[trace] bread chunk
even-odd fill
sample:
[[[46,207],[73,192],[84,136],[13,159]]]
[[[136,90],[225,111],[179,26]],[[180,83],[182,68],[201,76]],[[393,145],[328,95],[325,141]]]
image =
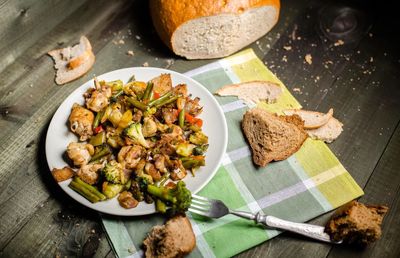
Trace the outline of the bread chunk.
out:
[[[304,128],[307,129],[315,129],[320,127],[326,124],[333,115],[333,110],[331,107],[327,113],[323,113],[312,111],[297,109],[292,109],[284,110],[285,115],[291,115],[296,114],[300,116],[304,122]]]
[[[55,63],[54,67],[55,67],[57,71],[55,80],[57,84],[61,85],[74,80],[84,75],[90,70],[93,65],[95,61],[95,57],[92,51],[92,47],[88,39],[84,35],[80,39],[80,43],[72,47],[71,46],[61,49],[57,49],[47,52],[53,59]]]
[[[143,242],[145,249],[146,247],[145,256],[147,258],[165,258],[182,257],[190,252],[194,249],[196,245],[196,241],[194,233],[190,222],[188,218],[180,215],[181,216],[176,216],[167,221],[165,225],[161,226],[157,226],[153,227],[147,238]]]
[[[272,82],[266,81],[249,81],[249,82],[227,85],[217,90],[215,94],[222,96],[236,96],[246,102],[252,104],[257,103],[264,100],[268,103],[272,103],[276,102],[277,98],[282,94],[282,88],[278,85]]]
[[[266,34],[277,23],[280,9],[280,0],[262,0],[258,1],[242,0],[217,1],[203,0],[191,1],[193,0],[152,0],[149,1],[152,20],[156,30],[163,41],[175,54],[186,57],[188,59],[204,59],[217,58],[227,56],[237,51]]]
[[[342,240],[349,244],[366,245],[379,239],[382,233],[381,228],[382,221],[389,208],[387,206],[381,206],[365,205],[356,201],[352,201],[337,210],[330,220],[326,225],[325,230],[331,237],[333,240],[338,241]]]
[[[243,130],[252,150],[252,155],[254,163],[260,166],[266,166],[269,162],[283,160],[287,158],[297,151],[300,148],[307,137],[307,133],[303,130],[304,123],[299,116],[295,115],[291,116],[277,116],[261,108],[256,108],[248,111],[244,114],[242,125]]]

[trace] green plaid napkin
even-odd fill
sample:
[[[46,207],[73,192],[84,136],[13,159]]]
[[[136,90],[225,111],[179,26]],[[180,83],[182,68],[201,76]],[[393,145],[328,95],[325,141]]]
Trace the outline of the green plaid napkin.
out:
[[[231,208],[240,210],[256,212],[261,210],[266,214],[273,215],[283,219],[299,222],[304,222],[338,207],[343,204],[362,195],[363,191],[357,184],[324,142],[309,139],[305,141],[301,149],[286,160],[269,164],[264,168],[257,168],[253,166],[250,150],[244,139],[240,126],[243,114],[248,107],[235,97],[216,97],[224,112],[228,124],[229,138],[227,150],[222,165],[210,183],[201,191],[199,195],[223,200]],[[229,215],[219,219],[212,220],[199,217],[189,214],[197,240],[197,247],[188,257],[230,257],[270,239],[281,232],[256,225],[252,222]],[[254,80],[268,80],[280,84],[285,91],[276,104],[269,104],[261,103],[260,106],[270,111],[280,113],[284,109],[302,107],[275,75],[265,67],[261,60],[249,49],[229,57],[191,71],[186,74],[203,84],[212,93],[223,85]],[[103,215],[103,223],[114,251],[120,257],[141,257],[143,253],[140,248],[142,242],[146,235],[155,224],[162,224],[165,220],[158,215],[128,218],[111,217]]]

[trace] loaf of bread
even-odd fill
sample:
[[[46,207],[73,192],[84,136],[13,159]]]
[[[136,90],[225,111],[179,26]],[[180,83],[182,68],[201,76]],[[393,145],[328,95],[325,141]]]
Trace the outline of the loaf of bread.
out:
[[[157,226],[153,227],[147,238],[143,242],[145,249],[146,247],[145,256],[147,258],[165,258],[182,257],[190,253],[194,249],[196,245],[196,241],[194,233],[190,222],[188,218],[184,216],[179,215],[168,220],[165,225],[161,226]]]
[[[244,114],[242,125],[243,130],[252,150],[252,155],[254,163],[260,166],[266,166],[269,162],[283,160],[287,158],[297,151],[300,148],[307,137],[307,133],[303,130],[304,123],[298,115],[288,116],[278,116],[260,108],[256,108],[248,111]]]
[[[342,240],[346,243],[350,244],[365,245],[380,239],[382,233],[381,226],[384,215],[388,212],[388,207],[384,206],[365,205],[356,201],[352,201],[338,209],[326,225],[325,230],[331,237],[334,241],[338,241]]]
[[[223,57],[231,54],[237,51],[256,40],[268,32],[278,21],[280,6],[280,0],[199,0],[195,1],[189,0],[150,0],[150,6],[151,16],[156,30],[163,41],[170,48],[178,55],[183,56],[189,59],[207,59]]]

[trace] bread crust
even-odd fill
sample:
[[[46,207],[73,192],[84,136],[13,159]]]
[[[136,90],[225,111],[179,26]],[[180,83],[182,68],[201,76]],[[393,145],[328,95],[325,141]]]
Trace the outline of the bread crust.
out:
[[[290,116],[278,116],[260,108],[255,108],[246,112],[243,117],[242,126],[245,135],[250,144],[252,151],[252,155],[254,163],[263,167],[272,161],[278,161],[286,159],[294,153],[298,151],[307,137],[307,133],[303,129],[304,124],[300,117],[296,115]]]
[[[291,115],[296,114],[300,116],[304,121],[304,128],[307,129],[316,129],[328,123],[328,122],[333,116],[333,110],[332,108],[326,113],[324,113],[313,111],[298,109],[292,109],[284,110],[285,115]],[[311,115],[314,116],[314,121],[311,121],[311,119],[307,119],[307,115]]]
[[[200,0],[196,1],[190,0],[150,0],[149,3],[151,16],[156,29],[161,38],[167,46],[175,52],[172,46],[172,37],[177,28],[186,22],[197,18],[217,15],[220,14],[240,14],[250,9],[265,6],[272,6],[277,9],[277,14],[275,24],[277,21],[279,16],[280,4],[280,0]]]
[[[161,226],[157,226],[153,227],[147,238],[143,242],[145,249],[146,247],[145,256],[147,258],[152,257],[157,258],[155,257],[163,258],[182,257],[190,253],[194,249],[196,245],[196,241],[194,233],[191,224],[189,220],[186,216],[179,215],[174,217],[167,221],[165,225]]]

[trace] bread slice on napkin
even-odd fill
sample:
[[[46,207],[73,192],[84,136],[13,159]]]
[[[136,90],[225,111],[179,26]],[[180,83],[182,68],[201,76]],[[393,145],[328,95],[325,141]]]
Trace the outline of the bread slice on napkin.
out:
[[[333,117],[331,117],[326,124],[316,129],[314,129],[306,130],[308,134],[312,139],[316,139],[324,141],[328,143],[332,142],[340,135],[343,130],[343,125],[340,121]]]
[[[155,257],[182,257],[190,252],[194,249],[196,245],[196,241],[194,233],[190,222],[188,218],[183,216],[175,216],[166,222],[166,224],[162,226],[157,226],[153,227],[147,238],[143,242],[145,249],[146,247],[145,256],[146,258]]]
[[[315,129],[320,127],[326,124],[333,115],[333,110],[332,108],[326,113],[317,112],[315,111],[311,111],[299,109],[291,109],[285,110],[283,111],[285,115],[292,115],[296,114],[299,115],[304,122],[304,128],[307,129]]]
[[[241,99],[247,103],[256,103],[264,100],[268,103],[272,103],[276,101],[278,97],[282,94],[282,88],[278,85],[272,82],[266,81],[251,81],[235,84],[226,85],[215,92],[218,96],[236,96]]]
[[[248,111],[244,114],[242,125],[243,130],[252,150],[252,155],[254,163],[260,166],[266,166],[269,162],[283,160],[287,158],[297,151],[300,148],[307,137],[307,133],[303,130],[304,123],[299,116],[295,115],[291,116],[278,116],[260,108],[256,108]]]
[[[61,49],[57,49],[47,52],[53,59],[55,63],[54,67],[57,69],[55,82],[60,85],[74,80],[82,76],[88,72],[93,65],[95,61],[95,57],[92,51],[92,47],[88,39],[84,35],[80,39],[80,43],[72,47],[68,47]]]

